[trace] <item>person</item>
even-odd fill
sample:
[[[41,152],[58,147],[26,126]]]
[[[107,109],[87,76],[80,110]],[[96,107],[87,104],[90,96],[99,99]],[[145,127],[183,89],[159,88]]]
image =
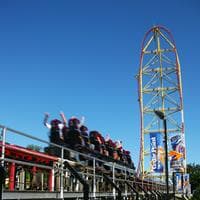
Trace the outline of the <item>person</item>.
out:
[[[88,128],[85,126],[83,124],[80,128],[81,137],[82,137],[84,141],[84,145],[87,149],[88,148],[90,147],[90,143],[88,133]]]
[[[105,145],[105,141],[102,135],[97,131],[90,131],[89,138],[90,138],[90,142],[94,145],[94,150],[99,153],[103,155],[103,148]]]
[[[73,149],[78,148],[82,146],[84,146],[84,141],[81,135],[80,128],[83,124],[84,123],[84,119],[82,117],[80,121],[79,119],[75,117],[71,117],[68,121],[68,126],[69,130],[67,134],[68,134],[68,140],[67,144]]]
[[[66,119],[63,112],[60,112],[60,115],[63,121],[61,121],[57,119],[55,119],[51,120],[50,124],[48,123],[49,113],[45,113],[45,115],[43,123],[50,131],[50,134],[49,139],[50,137],[50,142],[55,143],[60,145],[63,144],[63,137],[62,130],[66,125]]]
[[[107,136],[105,140],[105,146],[108,153],[108,156],[112,158],[113,158],[114,149],[115,147],[115,143],[111,140],[109,136]]]
[[[126,151],[125,149],[124,153],[126,157],[127,165],[131,168],[135,169],[135,167],[130,154],[130,151]]]
[[[117,159],[121,161],[123,160],[122,156],[123,158],[123,152],[122,141],[118,140],[115,142],[115,147],[118,155]]]
[[[82,147],[85,147],[85,142],[83,136],[81,135],[81,129],[84,134],[86,134],[87,127],[82,127],[84,122],[84,118],[82,117],[80,121],[77,117],[72,116],[68,121],[68,129],[69,129],[67,133],[67,146],[72,149],[80,151],[86,150]],[[85,157],[80,155],[81,156],[76,155],[73,153],[69,156],[77,161],[85,161],[86,159]]]
[[[80,127],[84,125],[85,119],[84,117],[81,117],[80,121],[77,117],[73,116],[69,119],[68,124],[69,128],[72,130],[79,130],[80,132]]]
[[[61,133],[60,134],[60,138],[64,141],[64,145],[66,145],[68,141],[68,137],[69,127],[67,125],[67,120],[65,116],[64,112],[60,112],[60,115],[62,119],[62,124],[64,125],[60,125]]]
[[[63,130],[66,126],[66,119],[63,112],[60,112],[60,115],[62,119],[62,121],[58,120],[59,119],[54,119],[49,123],[48,124],[49,115],[50,117],[49,113],[45,113],[43,124],[48,128],[50,133],[49,135],[49,139],[51,143],[54,143],[60,145],[64,145],[63,134]],[[54,155],[60,157],[61,155],[61,148],[59,147],[54,146],[50,145],[50,146],[46,148],[46,150],[49,154]]]

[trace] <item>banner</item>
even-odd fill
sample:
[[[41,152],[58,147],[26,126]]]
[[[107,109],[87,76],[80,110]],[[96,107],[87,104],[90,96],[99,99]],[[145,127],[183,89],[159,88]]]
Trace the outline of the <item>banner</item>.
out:
[[[173,170],[173,171],[182,172],[186,171],[184,169],[185,149],[182,139],[181,135],[177,135],[175,136],[174,136],[170,138],[171,144],[171,151],[169,153],[170,158],[171,156],[170,164],[170,168],[174,169]]]
[[[188,196],[191,194],[191,187],[189,178],[189,174],[184,174],[183,177],[183,190],[185,195]]]
[[[183,174],[181,173],[176,173],[175,176],[176,190],[178,193],[182,193],[183,191],[183,179],[182,178]]]
[[[164,163],[164,151],[162,143],[162,137],[161,133],[150,133],[150,148],[151,162],[150,160],[151,171],[157,173],[163,173]]]
[[[186,196],[190,196],[191,194],[191,187],[189,179],[189,174],[184,174],[181,172],[175,172],[175,184],[177,193],[182,193],[183,195],[183,192]]]

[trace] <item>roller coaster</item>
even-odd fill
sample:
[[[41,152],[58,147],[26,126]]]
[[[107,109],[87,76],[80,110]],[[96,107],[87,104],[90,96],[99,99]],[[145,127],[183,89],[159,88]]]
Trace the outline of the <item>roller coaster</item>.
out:
[[[104,138],[98,131],[89,131],[79,119],[72,117],[67,121],[63,113],[61,113],[62,120],[55,119],[48,123],[48,114],[45,115],[44,124],[49,130],[49,141],[43,140],[32,135],[1,125],[0,150],[0,161],[5,170],[4,177],[0,176],[3,183],[3,199],[82,199],[86,200],[91,199],[123,199],[132,200],[147,199],[158,200],[165,199],[166,195],[166,186],[163,180],[163,170],[161,176],[155,176],[156,172],[151,170],[145,170],[145,156],[150,155],[150,150],[146,151],[145,146],[149,148],[150,144],[145,142],[146,133],[157,132],[162,133],[164,132],[152,111],[158,110],[162,111],[172,123],[174,132],[182,137],[185,145],[183,116],[182,93],[179,63],[175,46],[163,33],[166,29],[158,26],[151,29],[147,33],[143,42],[140,65],[140,69],[138,77],[139,83],[139,99],[141,114],[141,142],[140,159],[137,171],[131,158],[131,153],[123,148],[120,141],[115,142],[109,137]],[[175,194],[175,188],[170,182],[168,200]],[[161,37],[168,44],[170,48],[161,49],[160,42]],[[170,117],[174,114],[181,113],[181,119],[177,122]],[[170,52],[175,53],[175,64],[166,56]],[[186,173],[185,155],[184,151],[184,158],[178,170],[183,166],[183,172]],[[30,148],[27,144],[40,145],[41,149]],[[175,107],[165,108],[168,99]],[[156,44],[153,50],[148,50],[153,40]],[[168,77],[172,74],[176,74],[177,84],[172,77]],[[176,87],[164,86],[167,81]],[[151,129],[155,123],[159,130]],[[163,60],[170,66],[164,68]],[[151,91],[153,95],[149,100],[145,95],[150,96]],[[143,77],[146,76],[151,78],[149,80]],[[178,98],[174,95],[177,90]],[[162,87],[154,84],[160,83]],[[154,117],[149,119],[149,114]]]
[[[5,166],[6,172],[5,184],[3,194],[3,199],[88,199],[161,199],[165,191],[165,184],[156,180],[146,179],[140,179],[136,177],[136,173],[134,167],[115,160],[109,157],[106,158],[95,151],[86,152],[79,147],[79,149],[71,149],[67,147],[46,141],[40,139],[30,135],[1,125],[2,132],[2,142],[0,143],[1,163]],[[42,144],[46,147],[44,152],[40,152],[20,146],[8,143],[5,138],[10,138],[17,137],[17,135],[33,142]]]

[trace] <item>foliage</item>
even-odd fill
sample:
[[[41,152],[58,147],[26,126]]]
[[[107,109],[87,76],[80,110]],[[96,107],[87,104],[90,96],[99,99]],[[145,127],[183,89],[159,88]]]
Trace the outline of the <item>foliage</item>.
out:
[[[193,190],[191,191],[198,189],[196,188],[200,187],[200,165],[198,164],[194,164],[195,163],[191,164],[188,164],[187,167],[187,171],[190,175],[191,190]]]
[[[39,152],[42,150],[42,147],[38,146],[39,145],[29,144],[29,146],[28,144],[26,148]]]
[[[193,192],[193,196],[191,200],[200,200],[200,184]]]

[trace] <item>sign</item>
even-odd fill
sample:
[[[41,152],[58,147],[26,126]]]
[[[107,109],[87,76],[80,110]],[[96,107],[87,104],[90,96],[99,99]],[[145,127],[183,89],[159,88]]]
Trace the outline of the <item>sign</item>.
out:
[[[171,151],[169,153],[170,158],[171,156],[170,164],[170,168],[172,168],[174,172],[175,171],[180,172],[184,172],[184,167],[185,151],[185,147],[183,143],[183,141],[181,135],[176,135],[170,138],[171,144]]]
[[[183,191],[183,179],[182,178],[183,174],[181,173],[175,173],[175,180],[176,186],[176,190],[178,193],[182,193]]]
[[[150,133],[150,148],[151,162],[150,160],[151,171],[157,173],[161,173],[163,172],[164,164],[164,151],[162,143],[162,137],[161,133]]]
[[[189,174],[184,174],[183,177],[183,190],[185,195],[187,196],[191,194],[191,189]]]

